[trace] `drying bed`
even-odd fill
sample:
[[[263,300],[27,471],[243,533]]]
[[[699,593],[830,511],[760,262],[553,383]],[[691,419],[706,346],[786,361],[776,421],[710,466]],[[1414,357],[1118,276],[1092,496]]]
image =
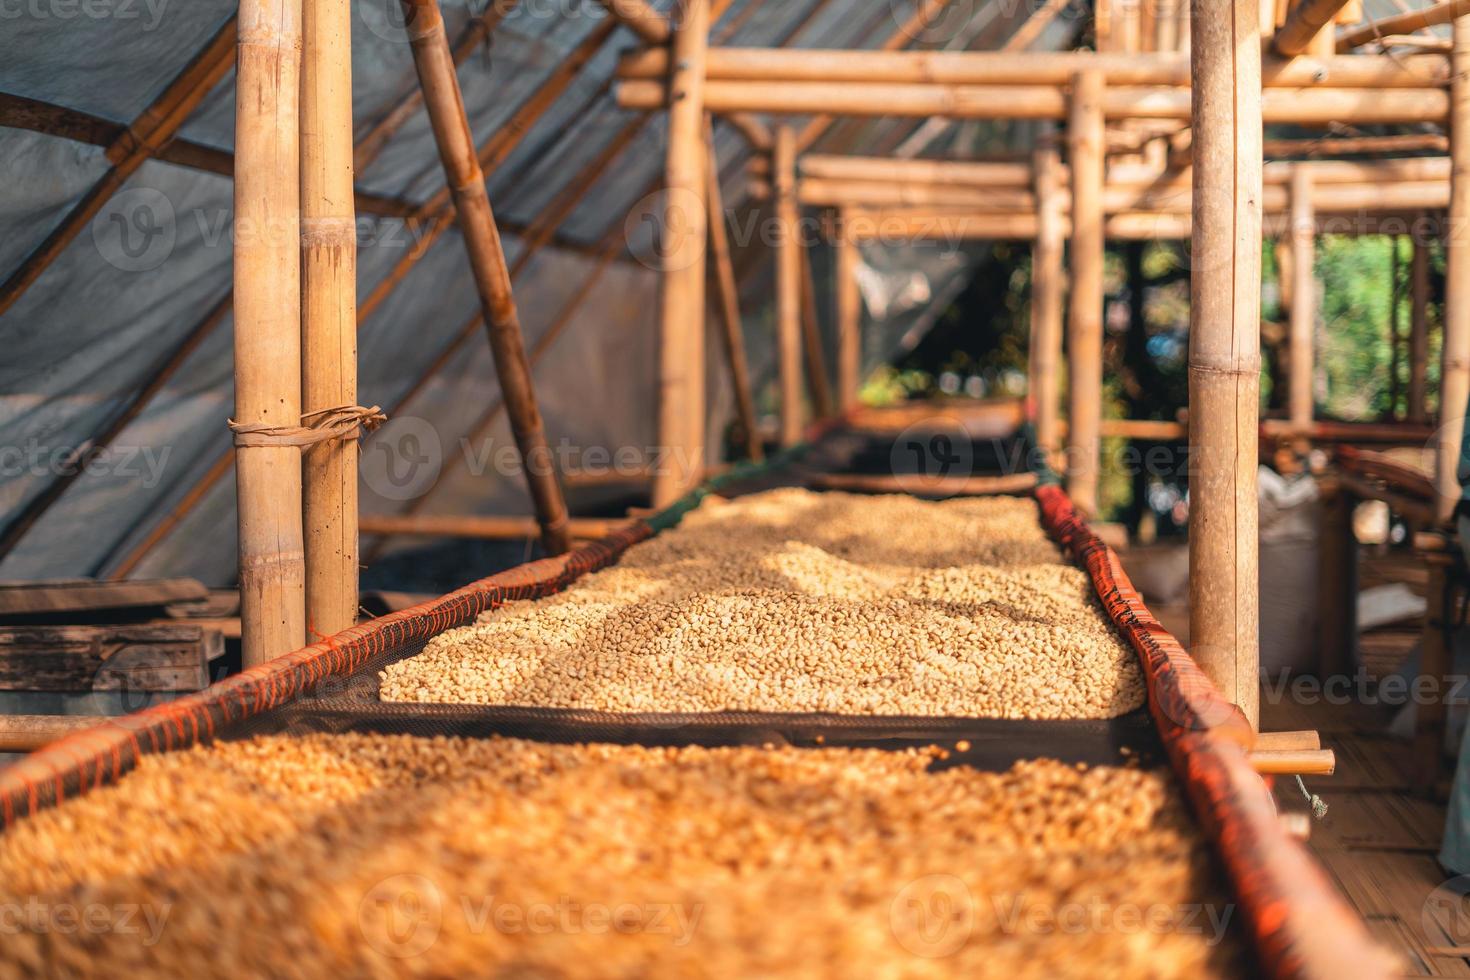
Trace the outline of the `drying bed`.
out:
[[[24,930],[7,939],[4,959],[24,973],[202,975],[224,962],[247,975],[437,975],[732,976],[893,975],[1234,977],[1248,975],[1249,961],[1228,892],[1172,780],[1156,771],[1029,760],[997,774],[960,766],[932,770],[942,750],[671,748],[557,745],[500,738],[466,740],[367,735],[316,735],[229,742],[149,758],[124,782],[27,821],[0,838],[0,902],[146,909],[137,931],[47,933]]]
[[[774,468],[791,463],[790,453],[762,467],[738,466],[670,508],[566,556],[534,562],[494,575],[432,602],[354,627],[319,643],[228,679],[203,692],[72,735],[0,772],[0,820],[7,826],[120,780],[146,757],[226,739],[250,740],[268,731],[410,731],[420,734],[445,730],[482,736],[515,733],[516,725],[564,743],[584,740],[588,731],[615,730],[627,742],[678,745],[682,734],[709,735],[714,745],[742,744],[772,717],[664,716],[689,728],[647,726],[639,716],[567,717],[567,709],[388,704],[376,703],[377,671],[417,652],[432,638],[509,602],[547,597],[619,559],[632,546],[675,525],[706,496],[741,484],[775,485]],[[1148,613],[1112,551],[1092,533],[1047,473],[1033,493],[1045,531],[1087,574],[1107,616],[1134,651],[1146,683],[1153,744],[1168,764],[1238,906],[1236,920],[1261,971],[1272,976],[1390,975],[1393,968],[1302,847],[1283,832],[1268,791],[1245,757],[1254,735],[1238,711],[1222,699],[1180,645]],[[1137,713],[1106,720],[1063,721],[835,716],[845,724],[823,729],[789,715],[773,719],[791,726],[795,744],[831,745],[828,732],[855,746],[880,741],[889,749],[919,740],[964,742],[956,723],[993,734],[999,726],[1027,725],[1008,761],[992,752],[991,768],[1006,769],[1017,756],[1046,753],[1040,734],[1049,726],[1113,726],[1139,720]]]

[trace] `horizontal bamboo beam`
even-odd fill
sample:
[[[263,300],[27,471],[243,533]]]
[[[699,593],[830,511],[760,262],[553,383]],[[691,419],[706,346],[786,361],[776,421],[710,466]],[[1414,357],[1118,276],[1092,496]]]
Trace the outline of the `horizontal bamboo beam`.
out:
[[[863,82],[781,82],[710,80],[706,86],[706,105],[713,113],[751,112],[804,115],[817,113],[873,117],[918,117],[941,116],[959,119],[1065,119],[1067,94],[1060,86],[899,84]],[[1367,90],[1343,88],[1275,89],[1262,93],[1264,122],[1299,125],[1417,123],[1444,123],[1448,117],[1448,94],[1441,88],[1392,88]],[[1107,88],[1103,109],[1107,119],[1168,119],[1188,121],[1192,113],[1189,89],[1133,86]],[[667,105],[667,85],[660,81],[637,79],[621,83],[616,98],[622,108],[659,109]]]
[[[798,161],[798,170],[801,177],[838,182],[871,183],[892,182],[929,187],[1028,189],[1033,181],[1030,164],[1018,162],[982,162],[809,154]],[[1314,184],[1385,183],[1449,180],[1451,169],[1448,156],[1395,158],[1364,161],[1328,160],[1296,161],[1273,161],[1264,165],[1263,180],[1266,185],[1289,186],[1293,171],[1300,168],[1310,173]],[[1163,171],[1151,166],[1118,164],[1109,171],[1109,186],[1189,189],[1191,182],[1189,167]],[[759,177],[769,175],[769,162],[760,156],[751,158],[748,170]],[[1064,166],[1059,168],[1059,179],[1065,183],[1070,179],[1070,169]]]
[[[1340,34],[1335,44],[1339,53],[1347,52],[1389,35],[1412,33],[1418,30],[1447,23],[1460,16],[1470,12],[1470,0],[1448,0],[1432,6],[1380,19]]]
[[[1331,749],[1312,750],[1254,750],[1247,755],[1248,760],[1257,773],[1263,775],[1331,775],[1335,770],[1335,755]]]
[[[487,540],[533,540],[541,535],[540,527],[534,518],[525,517],[460,515],[363,515],[358,524],[363,535],[378,535],[457,538]],[[568,518],[568,530],[571,538],[586,540],[604,537],[626,522],[615,519],[585,518]]]
[[[109,720],[106,716],[75,715],[0,715],[0,753],[29,753],[74,732],[93,727]]]
[[[1312,139],[1284,139],[1266,140],[1263,145],[1265,157],[1274,157],[1336,155],[1340,156],[1385,153],[1425,152],[1446,153],[1449,147],[1448,137],[1435,133],[1409,133],[1380,136]]]
[[[1095,70],[1103,73],[1109,86],[1189,86],[1190,78],[1188,53],[1133,53],[903,50],[897,51],[737,48],[711,48],[708,67],[709,80],[821,83],[880,83],[966,85],[1065,86],[1076,71]],[[1269,87],[1420,88],[1449,83],[1448,59],[1429,55],[1407,63],[1402,59],[1362,55],[1321,58],[1265,59],[1262,81]],[[668,50],[657,48],[637,51],[623,59],[617,73],[622,79],[661,80],[668,74]]]
[[[819,207],[968,209],[994,213],[1031,213],[1036,208],[1033,192],[1010,188],[983,188],[888,181],[846,181],[803,179],[798,184],[797,193],[800,204]],[[1325,213],[1436,210],[1449,206],[1450,182],[1441,179],[1379,183],[1329,183],[1312,188],[1313,207]],[[1186,214],[1191,210],[1193,197],[1190,185],[1173,182],[1161,185],[1111,185],[1104,190],[1103,209],[1110,214],[1137,212],[1164,214]],[[1272,184],[1263,188],[1262,205],[1267,213],[1283,214],[1290,208],[1287,187]],[[753,181],[748,190],[755,200],[769,199],[770,186],[762,181]]]

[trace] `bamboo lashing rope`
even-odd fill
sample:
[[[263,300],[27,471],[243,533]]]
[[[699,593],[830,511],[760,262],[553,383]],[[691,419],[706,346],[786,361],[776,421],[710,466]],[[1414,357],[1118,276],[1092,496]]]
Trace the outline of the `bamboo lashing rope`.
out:
[[[294,446],[304,449],[327,441],[356,438],[379,427],[388,419],[379,406],[338,406],[303,414],[299,426],[273,426],[260,423],[242,423],[232,419],[228,420],[228,426],[234,434],[235,447],[253,448]]]

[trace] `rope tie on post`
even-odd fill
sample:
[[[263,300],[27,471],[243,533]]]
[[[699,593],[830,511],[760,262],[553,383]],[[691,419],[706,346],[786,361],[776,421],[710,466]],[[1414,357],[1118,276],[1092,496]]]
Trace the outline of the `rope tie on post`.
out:
[[[238,447],[261,448],[292,446],[304,449],[328,441],[354,439],[381,426],[388,419],[380,407],[340,406],[302,414],[299,426],[274,426],[261,423],[243,423],[230,419],[227,424],[234,434],[234,445]]]

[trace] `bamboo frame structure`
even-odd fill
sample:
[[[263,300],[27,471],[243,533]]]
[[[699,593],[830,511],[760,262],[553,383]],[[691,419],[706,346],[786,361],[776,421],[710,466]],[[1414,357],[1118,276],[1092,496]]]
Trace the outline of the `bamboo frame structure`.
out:
[[[1034,410],[1036,442],[1043,451],[1052,452],[1059,448],[1058,428],[1060,401],[1059,363],[1061,356],[1065,286],[1063,265],[1065,234],[1062,209],[1064,193],[1059,180],[1061,165],[1056,146],[1047,144],[1037,150],[1035,160],[1035,192],[1037,200],[1037,230],[1033,245],[1030,344],[1030,392]]]
[[[839,214],[835,247],[834,285],[837,334],[837,377],[836,392],[838,412],[844,415],[857,407],[861,372],[863,299],[858,275],[861,259],[858,240],[851,234],[849,213],[844,211]]]
[[[1067,491],[1077,508],[1086,516],[1097,514],[1100,458],[1100,423],[1102,394],[1102,367],[1104,230],[1103,226],[1104,128],[1102,109],[1106,87],[1102,73],[1090,71],[1077,74],[1072,83],[1072,108],[1068,131],[1072,201],[1070,310],[1067,324],[1069,421],[1066,466]]]
[[[1262,133],[1259,71],[1260,31],[1257,1],[1194,0],[1192,6],[1194,133],[1194,207],[1189,366],[1190,508],[1189,600],[1193,656],[1217,687],[1259,729],[1257,465],[1258,423]]]
[[[667,86],[677,96],[669,112],[663,231],[672,239],[664,244],[660,325],[658,437],[666,458],[653,479],[653,506],[662,507],[678,498],[696,483],[702,470],[705,418],[705,266],[708,228],[705,192],[708,180],[703,92],[710,17],[709,0],[691,0],[682,6],[671,42],[673,59]]]
[[[1289,318],[1289,361],[1288,416],[1293,426],[1305,429],[1310,426],[1313,414],[1313,394],[1312,385],[1315,329],[1317,316],[1317,288],[1315,274],[1315,216],[1313,210],[1313,177],[1310,170],[1300,166],[1294,172],[1291,187],[1290,237],[1291,275]]]
[[[237,66],[234,282],[235,421],[240,424],[287,428],[301,422],[299,83],[301,44],[300,0],[242,0],[239,13]],[[306,641],[301,451],[294,444],[236,446],[239,565],[243,662],[247,668],[299,648]]]
[[[559,555],[570,549],[566,509],[539,413],[506,260],[485,187],[437,0],[402,0],[415,65],[466,247],[482,309],[500,387],[522,462],[535,513],[542,528],[542,544],[548,554]]]
[[[1407,420],[1413,423],[1424,423],[1428,417],[1426,401],[1428,350],[1428,318],[1430,262],[1429,245],[1420,235],[1413,237],[1410,276],[1411,288],[1409,351],[1409,374],[1407,400]]]
[[[720,333],[730,374],[736,409],[744,437],[746,458],[757,461],[765,458],[755,409],[739,305],[738,288],[730,251],[719,171],[719,163],[714,144],[712,123],[707,114],[704,124],[706,163],[706,202],[709,244],[709,282],[713,285],[721,329]]]
[[[302,261],[302,407],[307,414],[357,403],[356,288],[356,229],[353,196],[351,13],[348,0],[303,0],[303,44],[301,129]],[[356,624],[358,608],[358,439],[354,437],[323,442],[303,450],[303,526],[306,568],[305,599],[308,629],[329,636]]]
[[[647,43],[657,45],[668,44],[673,33],[669,21],[644,0],[598,0],[612,18],[626,26]]]
[[[1467,405],[1470,400],[1470,292],[1463,285],[1470,282],[1470,191],[1470,12],[1453,20],[1453,121],[1450,131],[1452,169],[1450,206],[1446,235],[1446,280],[1451,286],[1446,295],[1440,391],[1440,424],[1436,434],[1436,460],[1437,516],[1442,522],[1450,519],[1462,493],[1457,474]]]
[[[801,364],[801,308],[799,218],[795,181],[797,138],[790,126],[782,125],[776,130],[772,161],[777,230],[776,261],[776,319],[780,400],[780,443],[784,448],[800,442],[803,426]]]

